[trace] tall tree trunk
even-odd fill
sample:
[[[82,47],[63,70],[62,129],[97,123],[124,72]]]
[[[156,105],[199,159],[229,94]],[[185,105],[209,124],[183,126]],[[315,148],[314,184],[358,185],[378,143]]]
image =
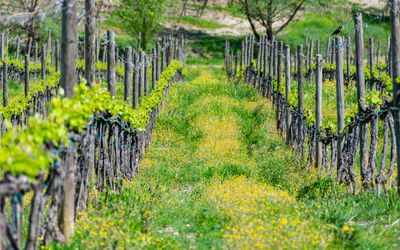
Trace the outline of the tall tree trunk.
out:
[[[180,23],[181,21],[183,16],[186,10],[186,7],[188,0],[185,0],[182,10],[179,20]]]
[[[246,12],[246,16],[249,22],[254,35],[257,39],[258,41],[260,38],[260,36],[257,31],[254,24],[250,14],[249,7],[247,3],[247,1],[245,7]]]
[[[205,1],[201,9],[201,11],[199,15],[200,18],[202,16],[205,9],[208,3],[208,0],[205,0]]]

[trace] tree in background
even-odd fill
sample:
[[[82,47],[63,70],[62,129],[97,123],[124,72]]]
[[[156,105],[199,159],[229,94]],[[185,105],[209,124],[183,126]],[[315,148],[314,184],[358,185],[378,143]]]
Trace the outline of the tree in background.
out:
[[[138,36],[139,33],[141,33],[141,48],[146,49],[146,44],[158,31],[161,25],[163,18],[163,11],[165,7],[165,0],[121,0],[120,7],[112,12],[117,15],[127,32],[134,36]]]
[[[49,17],[55,16],[55,14],[60,5],[61,4],[54,0],[11,0],[7,1],[1,1],[0,6],[0,29],[4,29],[8,28],[10,30],[19,32],[21,28],[27,36],[34,39],[42,38],[42,34],[38,34],[38,30],[44,31],[44,37],[46,37],[49,29],[50,28],[46,26],[54,26],[54,20],[50,20]],[[53,34],[57,34],[60,32],[53,32]]]
[[[251,26],[253,32],[256,37],[259,38],[259,35],[255,27],[256,22],[262,25],[266,29],[266,33],[269,39],[274,35],[278,33],[284,29],[289,23],[293,21],[297,14],[300,10],[304,10],[308,8],[312,8],[325,7],[333,2],[337,1],[335,0],[330,1],[326,0],[237,0],[242,7]],[[273,29],[273,24],[280,22],[277,28]]]

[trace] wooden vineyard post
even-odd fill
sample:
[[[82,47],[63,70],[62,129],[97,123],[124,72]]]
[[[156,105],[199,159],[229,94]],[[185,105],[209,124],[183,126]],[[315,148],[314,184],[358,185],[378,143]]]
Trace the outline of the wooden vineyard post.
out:
[[[250,36],[251,40],[250,38],[250,56],[249,60],[250,58],[250,62],[251,64],[254,58],[254,43],[255,41],[254,36],[252,33]]]
[[[240,64],[240,68],[241,66],[241,69],[244,64],[244,41],[242,41],[241,46],[241,53]]]
[[[145,96],[148,96],[149,94],[149,76],[148,72],[149,74],[148,65],[148,58],[147,56],[143,51],[144,55],[144,63],[143,68],[144,72],[143,77],[144,75],[144,92]]]
[[[137,52],[140,53],[141,49],[141,32],[139,32],[137,42]]]
[[[265,41],[265,36],[262,36],[260,41],[259,48],[261,50],[260,57],[260,66],[259,68],[260,74],[263,70],[265,61],[264,63],[264,57],[265,49],[264,45]]]
[[[359,13],[354,14],[355,32],[355,44],[356,52],[355,56],[356,72],[357,99],[358,101],[358,115],[362,117],[365,107],[365,98],[366,90],[364,70],[364,49],[363,32],[363,28],[362,15]],[[366,188],[367,168],[367,149],[366,151],[367,143],[367,128],[366,124],[360,124],[360,172],[362,185]]]
[[[125,46],[125,67],[124,86],[124,100],[127,101],[128,105],[132,104],[131,103],[131,92],[132,72],[132,66],[131,68],[132,60],[132,51],[131,47],[127,46],[126,48]]]
[[[60,60],[59,55],[59,42],[57,39],[55,42],[55,68],[57,73],[59,70],[59,65],[60,61],[59,58]]]
[[[264,38],[263,50],[264,50],[263,58],[264,56],[263,61],[263,78],[265,79],[267,75],[268,63],[268,41],[266,35]]]
[[[298,110],[297,110],[299,118],[298,119],[298,128],[297,141],[298,149],[302,154],[302,159],[303,159],[302,138],[302,134],[303,106],[303,47],[302,45],[298,45],[298,68],[297,72],[298,76]]]
[[[3,95],[3,107],[7,107],[8,105],[8,90],[7,77],[8,63],[5,61],[3,61],[2,75],[2,79]]]
[[[307,70],[313,71],[312,70],[312,62],[314,51],[314,47],[313,40],[310,40],[309,56],[308,61],[309,61],[308,64],[309,68]],[[310,76],[311,78],[311,73]]]
[[[374,42],[372,37],[370,37],[369,40],[369,51],[368,55],[369,55],[368,57],[370,70],[371,78],[373,78],[374,66]],[[374,86],[368,86],[371,88]]]
[[[157,42],[156,47],[155,63],[156,73],[156,82],[160,80],[160,52],[161,54],[160,48],[160,44],[161,43]]]
[[[248,48],[247,50],[248,46],[248,41],[246,36],[244,43],[244,61],[243,61],[246,68],[248,65],[248,61],[247,57],[248,53]]]
[[[316,41],[316,52],[317,54],[321,54],[320,49],[320,41],[318,38]]]
[[[342,168],[344,164],[343,162],[342,153],[344,142],[342,134],[344,127],[344,87],[343,64],[343,42],[342,37],[338,36],[337,35],[335,44],[336,44],[335,48],[336,52],[335,51],[336,57],[336,90],[337,96],[336,94],[337,110],[337,131],[339,135],[337,145],[337,182],[341,181],[343,177],[341,175]]]
[[[336,48],[336,42],[334,38],[332,41],[331,56],[331,64],[334,64],[335,62],[336,55],[336,51],[335,46]]]
[[[30,57],[31,54],[32,48],[32,37],[30,37],[27,44],[27,48],[26,55],[27,53]]]
[[[316,94],[315,98],[316,102],[315,108],[315,118],[316,116],[315,130],[316,146],[315,144],[316,149],[315,166],[317,169],[321,169],[322,163],[322,145],[320,141],[320,139],[319,130],[322,124],[322,83],[323,79],[322,70],[323,61],[322,56],[321,54],[317,54],[316,57],[316,65],[315,69],[316,75]]]
[[[132,105],[133,109],[137,109],[138,105],[139,89],[139,66],[138,68],[139,61],[138,54],[141,52],[136,52],[138,53],[134,53],[133,58],[134,71],[133,75],[133,79],[132,98]]]
[[[228,68],[229,62],[229,42],[227,37],[225,37],[225,55],[224,59],[225,63],[225,67],[228,79],[229,79],[229,66]]]
[[[152,63],[152,90],[155,90],[156,89],[157,73],[156,75],[157,70],[156,67],[157,69],[156,62],[157,64],[156,54],[156,50],[154,47],[152,50],[152,55],[151,59]]]
[[[25,77],[24,82],[25,84],[24,89],[25,97],[28,97],[29,93],[29,65],[30,61],[29,54],[25,55]]]
[[[167,66],[169,66],[171,62],[173,53],[173,40],[172,36],[169,36],[168,42],[167,61]]]
[[[142,51],[140,52],[139,67],[139,90],[139,96],[137,97],[141,97],[145,94],[143,93],[144,87],[144,62],[145,60],[144,55],[145,57],[144,51]]]
[[[236,52],[235,62],[234,71],[234,75],[236,78],[238,71],[238,64],[239,52]]]
[[[392,73],[391,66],[392,62],[391,57],[391,37],[388,37],[387,46],[386,55],[386,59],[388,74],[391,78],[392,76],[391,71]]]
[[[347,70],[347,78],[349,78],[351,73],[350,71],[350,67],[351,51],[351,38],[349,35],[347,38],[346,50],[346,54]]]
[[[162,49],[161,58],[161,72],[162,74],[165,70],[166,66],[166,55],[167,53],[166,48],[167,50],[166,43],[166,38],[163,37],[162,40],[162,46],[161,51]]]
[[[309,63],[309,50],[308,41],[308,37],[306,37],[306,41],[304,47],[305,45],[304,49],[305,53],[304,62],[304,68],[306,69],[306,73],[308,71]]]
[[[274,43],[273,58],[273,78],[276,78],[277,76],[277,63],[278,57],[277,59],[278,51],[278,42],[276,39]]]
[[[277,84],[278,92],[281,83],[282,69],[282,57],[284,52],[283,51],[283,43],[284,42],[280,41],[278,47],[278,51],[277,70]]]
[[[47,46],[48,52],[50,52],[52,43],[51,40],[51,30],[49,30],[48,33]]]
[[[245,40],[245,65],[246,67],[249,66],[249,54],[250,56],[249,47],[249,37],[246,37]]]
[[[114,32],[108,29],[107,34],[108,45],[107,54],[107,80],[108,90],[113,98],[116,94],[116,83],[115,62],[115,49]]]
[[[96,63],[99,59],[100,43],[100,35],[99,33],[98,35],[95,39],[95,61]],[[100,33],[100,31],[98,32]]]
[[[330,48],[331,38],[329,35],[327,42],[326,49],[325,62],[328,63],[330,62],[330,57],[329,59],[330,53]]]
[[[274,49],[275,37],[273,36],[270,42],[269,55],[269,66],[268,75],[271,80],[273,77],[273,56],[274,52],[273,54]]]
[[[38,46],[38,42],[35,42],[35,48],[34,46],[35,49],[34,54],[35,58],[34,56],[34,62],[37,63],[38,59],[38,53],[39,47]]]
[[[290,82],[291,80],[291,67],[290,47],[291,46],[287,45],[285,47],[285,95],[286,103],[289,104]],[[284,108],[286,109],[285,125],[286,129],[286,141],[288,145],[290,142],[290,132],[289,128],[290,122],[290,115],[289,110],[288,108]]]
[[[96,22],[94,16],[94,0],[85,0],[85,16],[86,14],[85,21],[85,76],[87,84],[90,88],[95,78],[95,41],[95,26]]]
[[[61,87],[64,89],[66,98],[72,98],[74,93],[74,87],[76,79],[75,72],[77,53],[76,19],[76,0],[63,0],[62,5],[62,34],[61,57],[61,79],[60,77]],[[67,157],[64,184],[64,194],[62,206],[62,212],[60,215],[60,220],[63,235],[64,235],[66,243],[69,243],[74,231],[75,208],[74,204],[75,200],[75,166],[72,153],[69,153]],[[73,152],[74,145],[69,145],[68,151]]]
[[[16,50],[14,56],[14,60],[18,60],[19,58],[20,42],[20,38],[21,37],[17,36],[16,46]]]
[[[0,44],[0,57],[1,61],[4,61],[5,47],[5,37],[4,33],[2,33],[0,39],[1,39]]]
[[[257,59],[256,64],[257,73],[258,75],[261,71],[261,58],[262,54],[261,56],[262,51],[261,46],[259,46],[257,55]]]
[[[106,63],[107,57],[108,52],[107,54],[108,41],[104,42],[103,48],[103,52],[102,61],[104,63]]]
[[[42,49],[41,62],[41,75],[43,82],[44,85],[46,81],[46,45],[42,45]]]
[[[281,121],[281,116],[280,118],[281,113],[280,108],[280,102],[281,96],[279,91],[281,82],[282,69],[282,65],[283,47],[283,42],[281,41],[280,40],[278,44],[277,59],[277,83],[276,106],[277,126],[278,132],[280,132],[282,128]]]
[[[379,64],[380,60],[381,51],[382,43],[380,39],[378,42],[378,46],[376,56],[376,64]]]
[[[400,105],[400,85],[398,82],[400,75],[400,57],[399,59],[400,51],[400,30],[399,9],[398,0],[391,0],[391,6],[390,10],[391,20],[391,53],[392,65],[392,69],[393,97],[393,112],[395,124],[396,145],[397,161],[397,166],[400,166]],[[397,189],[399,195],[400,193],[400,167],[397,167]]]

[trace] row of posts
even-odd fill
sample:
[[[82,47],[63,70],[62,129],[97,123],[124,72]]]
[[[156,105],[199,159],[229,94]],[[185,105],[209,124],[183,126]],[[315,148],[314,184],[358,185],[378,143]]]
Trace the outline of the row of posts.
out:
[[[186,42],[183,37],[176,39],[171,36],[162,38],[161,43],[157,43],[150,56],[140,49],[140,34],[138,41],[138,51],[133,51],[130,46],[125,47],[124,56],[116,56],[119,50],[115,46],[114,31],[107,31],[107,39],[103,48],[105,53],[103,57],[107,62],[107,77],[108,89],[113,97],[116,93],[116,82],[117,80],[115,68],[118,61],[125,66],[124,83],[124,98],[133,108],[137,108],[140,97],[148,95],[150,91],[149,83],[150,79],[149,74],[149,67],[151,64],[151,89],[155,90],[156,86],[156,82],[160,80],[160,75],[171,62],[171,60],[178,60],[184,64],[186,59],[185,56],[185,50]],[[51,48],[51,34],[49,32],[48,43],[41,46],[41,54],[40,58],[41,68],[40,72],[30,72],[29,69],[32,40],[30,38],[26,48],[25,60],[24,87],[25,96],[29,96],[29,85],[30,75],[34,74],[35,79],[39,73],[44,84],[46,80],[46,59],[48,52],[47,48]],[[8,63],[4,61],[4,57],[7,53],[6,49],[8,40],[6,34],[1,34],[0,39],[1,59],[4,65],[0,73],[0,81],[3,92],[3,105],[5,108],[8,104],[8,80],[10,76],[8,74]],[[50,63],[55,66],[57,73],[60,69],[60,44],[57,39],[54,46],[51,50]],[[86,62],[85,69],[85,77],[89,85],[94,81],[95,64],[93,59],[93,64]],[[99,36],[96,40],[95,53],[95,58],[99,59],[99,55],[100,39]],[[20,60],[19,49],[20,40],[18,36],[17,41],[17,49],[15,53],[14,59]],[[34,62],[38,63],[38,45],[36,42],[34,53],[35,57]],[[85,56],[91,53],[84,53],[84,58],[89,59]]]
[[[324,61],[322,55],[319,40],[316,44],[317,56],[313,57],[314,50],[312,40],[306,48],[306,56],[303,52],[303,45],[298,45],[296,54],[291,54],[289,45],[283,46],[283,41],[276,41],[275,36],[268,40],[264,35],[257,44],[252,34],[242,42],[241,52],[234,55],[229,49],[229,41],[226,39],[225,60],[228,76],[233,79],[238,73],[238,66],[243,67],[257,69],[264,79],[268,79],[267,85],[271,85],[272,79],[276,79],[278,91],[281,83],[282,67],[282,59],[285,58],[285,101],[289,103],[291,75],[295,73],[298,84],[297,89],[298,98],[297,111],[302,118],[298,124],[298,141],[297,145],[301,145],[304,115],[303,98],[304,79],[303,72],[303,63],[307,70],[313,71],[312,66],[315,62],[315,127],[316,149],[315,166],[320,169],[322,162],[322,146],[318,132],[321,127],[323,118],[322,107],[323,63],[336,63],[336,75],[337,131],[340,135],[343,131],[345,123],[344,108],[344,51],[346,47],[347,76],[350,76],[351,52],[350,37],[344,38],[337,35],[334,40],[328,39]],[[388,40],[388,45],[385,52],[385,57],[389,73],[392,77],[393,83],[394,99],[393,104],[396,135],[400,134],[400,126],[399,122],[400,112],[400,89],[395,81],[400,74],[400,61],[397,56],[400,50],[400,24],[397,12],[392,12],[392,38]],[[366,85],[364,71],[364,49],[362,15],[357,13],[354,17],[355,33],[355,56],[354,61],[356,68],[355,77],[356,81],[359,116],[366,107],[365,103]],[[367,169],[365,169],[367,153],[366,147],[368,142],[366,137],[367,129],[365,124],[360,126],[360,155],[361,175],[365,177]],[[368,62],[371,75],[375,67],[375,63],[379,63],[381,52],[381,42],[378,43],[378,47],[375,51],[372,37],[369,41]],[[337,162],[339,166],[343,160],[342,153],[344,144],[343,137],[339,136],[337,144]],[[287,115],[285,121],[286,137],[289,141],[289,126],[291,117]],[[257,60],[253,63],[254,49],[258,45]],[[272,86],[266,86],[268,96],[273,95]],[[397,147],[397,160],[399,166],[400,154],[399,147]],[[400,146],[400,136],[396,136],[396,144]],[[313,74],[307,74],[309,78]],[[244,79],[248,81],[246,74]],[[400,184],[400,176],[398,180]]]

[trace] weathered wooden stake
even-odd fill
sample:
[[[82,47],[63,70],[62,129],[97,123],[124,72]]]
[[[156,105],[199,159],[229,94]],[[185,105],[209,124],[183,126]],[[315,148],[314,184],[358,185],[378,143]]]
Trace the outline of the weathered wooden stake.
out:
[[[0,44],[0,57],[1,61],[4,61],[5,47],[5,37],[4,33],[2,33],[0,39],[1,39]]]
[[[103,46],[103,51],[102,62],[105,63],[107,59],[107,53],[108,55],[107,50],[108,45],[106,41]]]
[[[142,36],[141,32],[139,32],[137,42],[137,52],[140,53],[141,49],[141,34]]]
[[[156,89],[157,73],[156,74],[157,69],[156,62],[157,62],[156,55],[156,50],[154,47],[152,50],[152,58],[151,56],[152,64],[152,90],[155,90]]]
[[[108,90],[113,98],[116,94],[116,82],[115,61],[115,47],[114,32],[108,29],[107,34],[108,46],[107,53],[108,51],[107,62],[107,78]]]
[[[30,37],[28,41],[26,55],[27,53],[30,57],[31,54],[32,48],[32,40],[33,42],[32,37]]]
[[[132,51],[131,47],[127,46],[126,48],[125,46],[125,67],[124,86],[124,100],[127,101],[128,105],[132,104],[131,103],[131,93],[132,73],[132,66],[131,68],[132,60]]]
[[[290,68],[291,68],[290,46],[286,44],[285,49],[285,93],[286,103],[289,103],[290,83],[291,81],[291,72]],[[289,128],[290,124],[290,113],[288,112],[286,112],[285,123],[286,121],[286,141],[288,145],[290,141],[290,132]]]
[[[39,58],[38,53],[39,53],[38,50],[39,52],[38,42],[35,42],[35,49],[34,54],[35,58],[34,56],[34,62],[37,63],[38,61],[38,56]]]
[[[133,81],[132,98],[132,104],[134,109],[137,109],[138,105],[139,89],[139,66],[138,68],[139,60],[139,56],[137,55],[141,52],[136,52],[138,53],[134,53],[133,59],[134,69]]]
[[[14,60],[18,60],[19,58],[20,42],[20,38],[21,37],[17,36],[16,46],[16,50],[14,56]]]
[[[155,57],[156,56],[155,60],[156,74],[156,81],[159,81],[160,79],[160,57],[161,49],[160,44],[161,43],[157,42],[156,49],[156,53]]]
[[[350,77],[351,72],[350,71],[350,66],[351,62],[350,64],[351,54],[351,38],[349,35],[347,38],[346,50],[346,54],[347,70],[347,77]]]
[[[316,58],[316,65],[315,69],[316,75],[316,84],[315,101],[316,99],[315,111],[316,117],[315,130],[316,146],[315,144],[316,150],[316,157],[315,166],[317,169],[321,169],[322,161],[322,144],[320,140],[319,130],[322,124],[322,87],[323,75],[322,77],[323,62],[322,55],[317,53]]]
[[[277,60],[278,48],[278,42],[277,39],[274,43],[273,58],[273,76],[274,78],[277,77],[277,62],[278,58]]]
[[[66,98],[72,98],[74,94],[74,87],[76,79],[75,72],[77,53],[76,18],[76,0],[63,0],[62,5],[62,34],[61,57],[61,78],[60,76],[61,87],[64,89]],[[72,142],[69,146],[68,151],[65,169],[64,188],[64,195],[62,205],[62,212],[59,219],[61,224],[62,232],[65,238],[65,242],[68,244],[74,232],[75,204],[75,168],[73,150],[74,146]],[[46,57],[44,53],[42,57]]]
[[[368,53],[369,64],[371,77],[373,77],[374,67],[374,42],[372,37],[370,37],[369,40],[369,55]],[[371,88],[373,87],[371,86],[370,86]]]
[[[344,165],[343,161],[342,152],[344,144],[343,138],[341,135],[343,131],[344,127],[344,87],[343,64],[343,42],[342,37],[338,36],[336,38],[336,48],[335,46],[336,54],[336,76],[337,110],[337,130],[339,134],[337,145],[337,182],[341,181],[343,177],[341,175],[341,169]]]
[[[166,65],[166,57],[167,53],[166,38],[163,37],[162,40],[162,45],[161,62],[161,73],[165,71]]]
[[[30,58],[28,53],[26,56],[25,54],[25,77],[24,81],[25,85],[24,87],[25,97],[28,97],[29,93],[29,68]]]
[[[298,45],[298,68],[297,72],[298,78],[298,116],[299,114],[300,118],[298,121],[298,132],[297,137],[298,135],[297,141],[297,145],[300,146],[303,144],[301,142],[302,138],[302,129],[303,109],[303,58],[303,45]]]
[[[96,57],[95,52],[95,27],[96,21],[94,15],[94,0],[85,0],[85,16],[86,14],[85,21],[85,78],[89,87],[91,86],[95,78],[95,63]]]
[[[312,61],[314,53],[314,47],[313,40],[310,40],[309,56],[308,61],[309,61],[308,64],[309,62],[308,67],[309,65],[308,70],[312,70]]]
[[[149,76],[148,72],[149,74],[148,65],[148,58],[146,54],[144,54],[144,66],[143,68],[144,72],[143,76],[144,74],[144,92],[145,96],[148,96],[149,94]]]
[[[331,64],[334,64],[336,59],[336,54],[335,56],[336,52],[336,42],[334,38],[332,41],[331,57]]]
[[[47,55],[46,50],[46,45],[42,45],[42,49],[41,62],[41,75],[43,82],[44,85],[46,82],[46,53]]]
[[[51,30],[48,31],[48,32],[47,47],[46,47],[48,51],[49,52],[50,52],[52,47],[51,36]]]
[[[2,71],[3,71],[2,77],[3,93],[3,107],[7,107],[8,105],[8,90],[7,77],[8,63],[5,61],[3,61],[3,67]]]
[[[381,49],[382,43],[380,39],[378,42],[378,45],[376,57],[376,64],[379,64],[380,60],[381,53]]]
[[[139,97],[141,97],[145,94],[143,92],[144,90],[144,66],[145,56],[144,51],[142,51],[141,50],[140,55],[139,66],[140,64],[139,71]]]
[[[328,63],[330,62],[330,50],[331,38],[329,35],[327,42],[326,49],[325,62]]]
[[[357,97],[358,103],[358,113],[361,117],[365,108],[365,97],[366,91],[364,69],[364,49],[363,32],[363,28],[362,15],[359,13],[354,14],[355,32],[355,44],[356,52],[355,56],[356,72]],[[367,168],[367,152],[366,148],[368,143],[367,140],[367,126],[364,124],[360,124],[360,170],[362,185],[366,188]]]
[[[59,52],[59,42],[57,39],[55,42],[55,68],[57,73],[59,70],[60,57]]]
[[[400,105],[400,84],[398,83],[398,79],[400,76],[400,30],[399,9],[399,5],[397,0],[390,0],[391,6],[390,10],[391,18],[391,49],[392,65],[392,69],[393,97],[393,112],[395,124],[396,145],[397,161],[397,166],[400,166]],[[397,167],[397,191],[400,196],[400,167]]]

